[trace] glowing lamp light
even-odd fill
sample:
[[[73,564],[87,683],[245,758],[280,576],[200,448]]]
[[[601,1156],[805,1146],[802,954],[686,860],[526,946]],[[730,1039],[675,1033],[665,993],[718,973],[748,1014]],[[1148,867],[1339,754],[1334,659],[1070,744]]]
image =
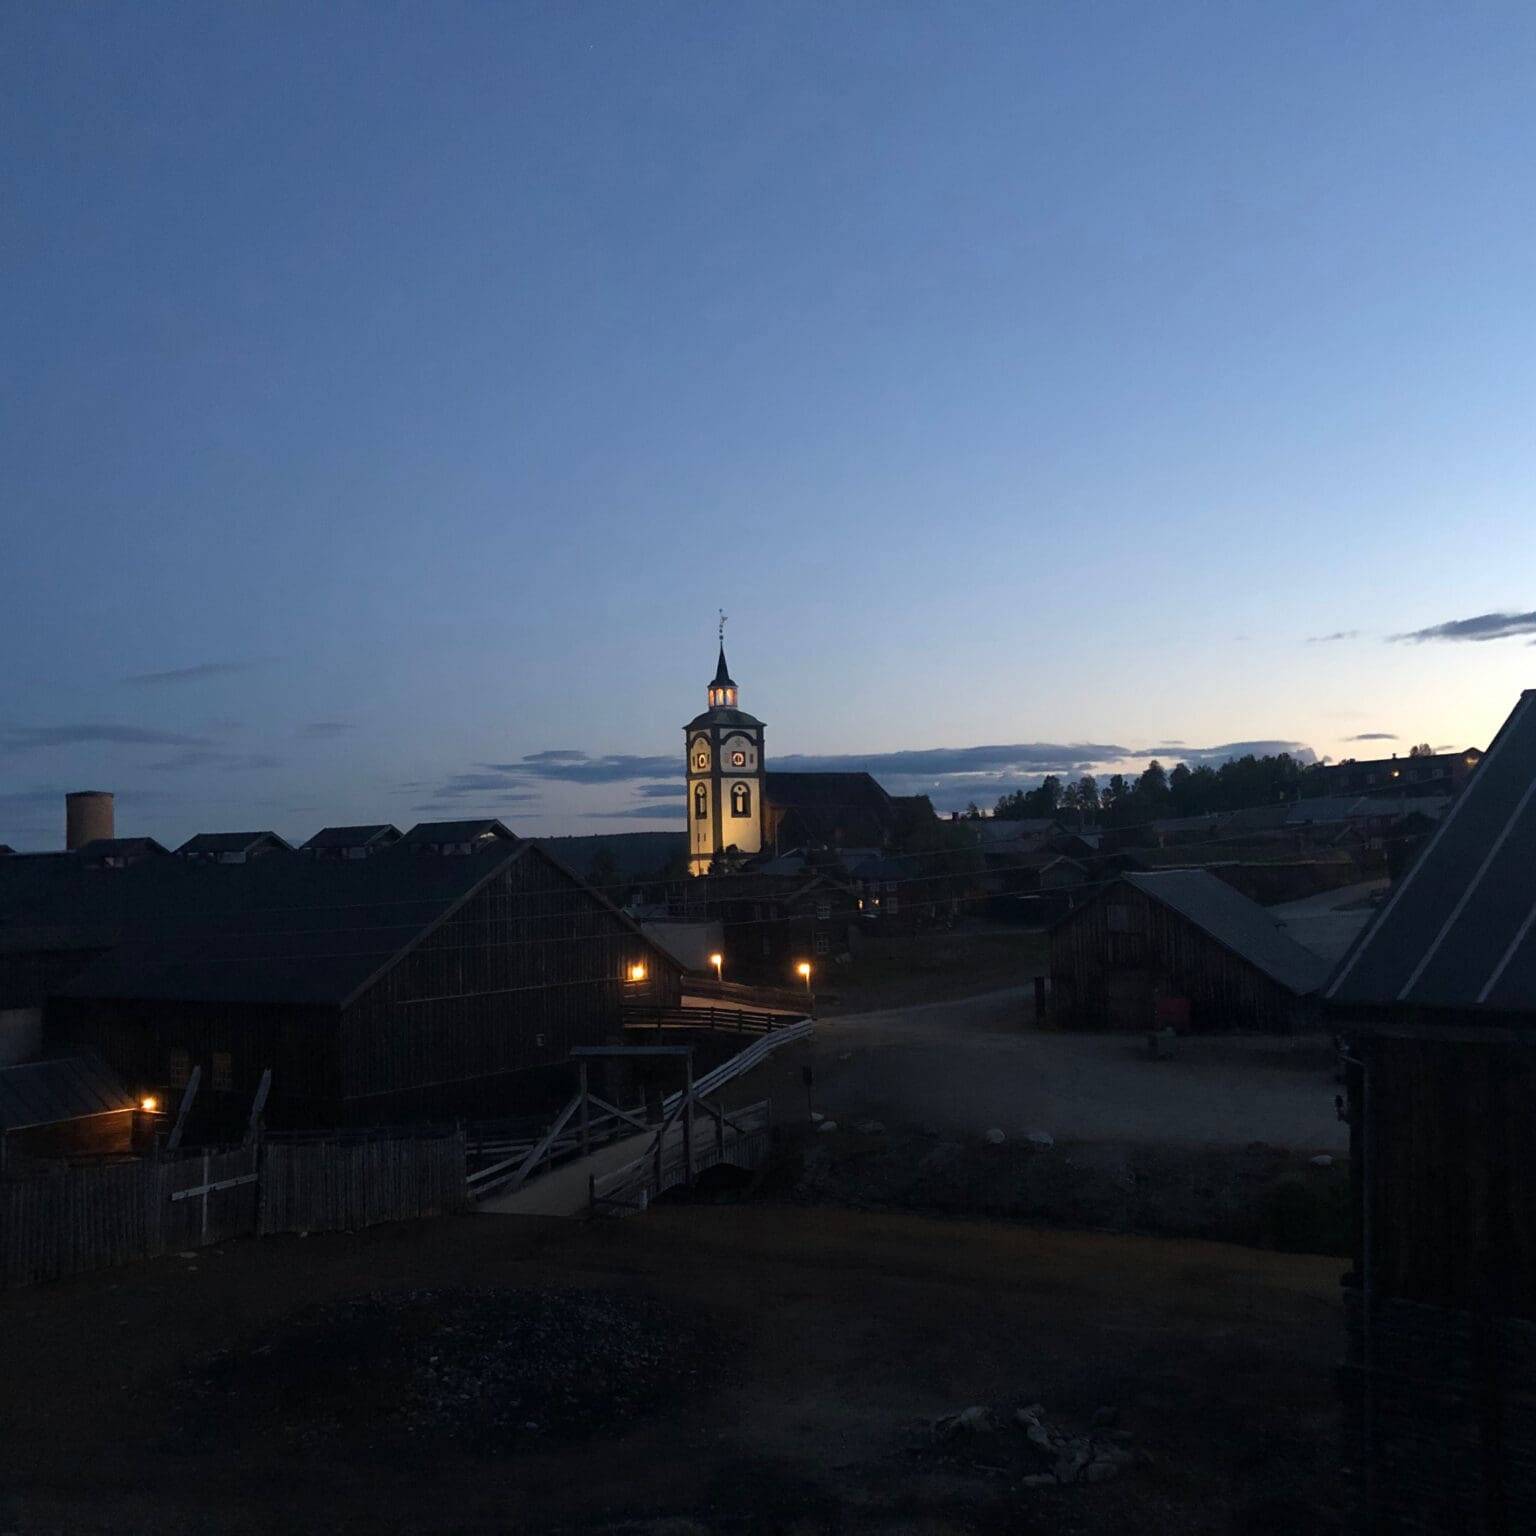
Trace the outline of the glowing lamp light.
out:
[[[812,973],[812,967],[810,963],[806,961],[802,961],[797,964],[796,968],[797,974],[804,979],[809,989]]]
[[[628,967],[628,981],[636,983],[645,981],[647,977],[647,966],[642,962],[635,962]]]
[[[152,1095],[147,1095],[142,1098],[140,1102],[140,1108],[145,1112],[155,1112],[158,1108],[158,1099]]]
[[[723,954],[718,953],[712,953],[709,957],[709,963],[715,968],[717,975],[717,981],[722,978],[723,970]]]

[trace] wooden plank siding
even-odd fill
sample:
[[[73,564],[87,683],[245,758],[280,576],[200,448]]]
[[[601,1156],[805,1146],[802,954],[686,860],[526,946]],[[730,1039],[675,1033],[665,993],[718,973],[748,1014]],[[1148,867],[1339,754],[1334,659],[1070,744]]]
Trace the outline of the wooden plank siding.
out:
[[[154,1092],[165,1105],[174,1105],[181,1089],[171,1072],[173,1052],[184,1051],[189,1064],[203,1066],[198,1111],[206,1115],[225,1097],[230,1115],[238,1118],[239,1104],[248,1105],[263,1071],[270,1066],[275,1084],[282,1084],[279,1113],[293,1123],[325,1123],[341,1095],[338,1054],[339,1010],[325,1007],[135,999],[92,999],[63,997],[52,999],[47,1010],[50,1037],[75,1043],[99,1053],[133,1093]],[[214,1055],[230,1056],[230,1089],[219,1090],[213,1072]]]
[[[574,1045],[598,1043],[621,1027],[621,1002],[676,1003],[679,995],[677,972],[610,908],[557,866],[541,858],[521,858],[507,867],[346,1009],[340,1029],[341,1096],[350,1101],[563,1063]],[[643,985],[626,982],[629,965],[644,962],[648,975]]]
[[[1153,1028],[1155,1001],[1160,996],[1189,998],[1191,1027],[1200,1030],[1250,1030],[1286,1032],[1299,1026],[1306,1014],[1295,995],[1209,937],[1188,919],[1130,886],[1121,884],[1076,909],[1060,921],[1050,932],[1051,1009],[1055,1020],[1073,1027],[1138,1029]],[[1129,911],[1130,931],[1112,931],[1110,914],[1115,907]]]
[[[1360,1226],[1371,1235],[1364,1268],[1377,1294],[1455,1308],[1491,1307],[1504,1314],[1536,1321],[1536,1049],[1536,1045],[1383,1037],[1356,1041],[1367,1063],[1366,1124],[1358,1127],[1367,1217]]]
[[[49,1033],[99,1052],[135,1094],[154,1092],[171,1105],[180,1091],[170,1067],[177,1052],[203,1072],[196,1113],[203,1140],[240,1132],[244,1112],[265,1068],[273,1069],[269,1122],[278,1127],[373,1123],[511,1112],[522,1087],[529,1109],[568,1088],[566,1062],[572,1045],[598,1043],[621,1030],[621,1003],[674,1007],[681,1000],[680,971],[631,924],[555,862],[531,849],[506,864],[463,904],[342,1006],[65,996],[48,1004]],[[647,971],[643,983],[626,980],[637,962]],[[228,1068],[227,1078],[214,1071],[216,1057]]]

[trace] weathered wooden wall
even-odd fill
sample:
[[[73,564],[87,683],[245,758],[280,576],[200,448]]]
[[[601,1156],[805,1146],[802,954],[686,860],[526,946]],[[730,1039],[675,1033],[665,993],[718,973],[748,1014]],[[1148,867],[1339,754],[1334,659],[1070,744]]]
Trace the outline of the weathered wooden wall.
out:
[[[619,1008],[626,996],[650,1002],[677,1002],[676,974],[625,921],[563,871],[543,859],[523,858],[513,863],[374,984],[343,1016],[340,1045],[341,1096],[353,1100],[522,1071],[565,1061],[573,1045],[598,1043],[620,1027]],[[631,963],[646,964],[646,983],[632,987],[624,981]]]
[[[1443,1306],[1491,1307],[1536,1321],[1536,1046],[1510,1043],[1383,1037],[1359,1042],[1369,1074],[1360,1133],[1369,1250],[1363,1258],[1377,1293]]]
[[[1152,1028],[1152,1002],[1157,993],[1190,998],[1192,1027],[1201,1029],[1290,1031],[1303,1022],[1303,1007],[1290,992],[1216,943],[1188,920],[1129,885],[1113,885],[1059,922],[1049,934],[1053,1012],[1059,1021],[1076,1027]],[[1114,932],[1109,928],[1110,899],[1138,913],[1140,932]]]
[[[264,1070],[273,1069],[273,1110],[290,1124],[331,1124],[341,1085],[337,1052],[340,1012],[335,1008],[122,999],[78,999],[52,998],[47,1009],[47,1036],[51,1042],[95,1050],[115,1071],[132,1093],[154,1091],[171,1104],[179,1088],[169,1077],[170,1054],[176,1047],[186,1051],[191,1062],[202,1066],[198,1111],[207,1115],[219,1094],[211,1067],[216,1052],[230,1055],[232,1072],[229,1111],[238,1126]]]
[[[1528,1043],[1385,1032],[1351,1039],[1352,1160],[1358,1209],[1356,1266],[1346,1291],[1347,1345],[1345,1380],[1352,1455],[1362,1468],[1368,1531],[1420,1531],[1452,1536],[1507,1536],[1536,1529],[1536,1115],[1536,1048]]]

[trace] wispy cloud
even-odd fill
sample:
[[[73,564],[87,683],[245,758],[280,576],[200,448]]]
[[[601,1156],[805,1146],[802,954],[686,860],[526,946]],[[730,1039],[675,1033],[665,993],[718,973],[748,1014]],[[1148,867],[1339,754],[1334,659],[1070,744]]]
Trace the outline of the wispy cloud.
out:
[[[242,661],[214,661],[184,667],[126,675],[119,680],[122,684],[138,687],[156,687],[194,682],[243,673],[268,663],[271,658],[258,658]]]
[[[352,723],[338,721],[317,721],[307,723],[301,726],[298,733],[301,737],[312,740],[329,739],[341,736],[357,729]]]
[[[1525,635],[1536,635],[1536,612],[1521,613],[1488,613],[1464,619],[1448,621],[1421,629],[1391,636],[1393,641],[1420,643],[1431,641],[1485,641]]]
[[[592,813],[595,820],[647,820],[666,824],[679,821],[685,813],[685,803],[681,798],[673,802],[635,805],[620,810]]]
[[[682,756],[642,756],[614,755],[590,757],[583,753],[561,750],[533,754],[512,762],[482,764],[483,768],[508,776],[581,784],[619,783],[678,776]]]
[[[1356,629],[1338,631],[1326,634],[1308,637],[1308,644],[1320,644],[1345,641],[1358,638],[1361,632]]]
[[[145,765],[150,772],[173,773],[203,769],[218,771],[268,771],[281,766],[281,760],[269,754],[259,753],[237,753],[208,748],[191,748],[176,753],[168,758]]]
[[[90,722],[41,727],[0,725],[0,750],[13,753],[64,746],[109,744],[130,746],[201,747],[211,744],[208,737],[101,722]]]
[[[1382,732],[1366,732],[1349,736],[1343,739],[1350,742],[1387,741],[1400,739],[1396,733]]]

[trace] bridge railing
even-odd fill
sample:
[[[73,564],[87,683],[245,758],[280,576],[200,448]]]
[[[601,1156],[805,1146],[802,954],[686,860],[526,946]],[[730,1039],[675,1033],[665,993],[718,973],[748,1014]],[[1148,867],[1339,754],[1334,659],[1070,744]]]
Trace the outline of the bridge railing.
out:
[[[740,1033],[767,1033],[799,1023],[806,1015],[748,1009],[723,1003],[707,1005],[658,1006],[626,1005],[621,1008],[622,1023],[627,1030],[707,1029]]]

